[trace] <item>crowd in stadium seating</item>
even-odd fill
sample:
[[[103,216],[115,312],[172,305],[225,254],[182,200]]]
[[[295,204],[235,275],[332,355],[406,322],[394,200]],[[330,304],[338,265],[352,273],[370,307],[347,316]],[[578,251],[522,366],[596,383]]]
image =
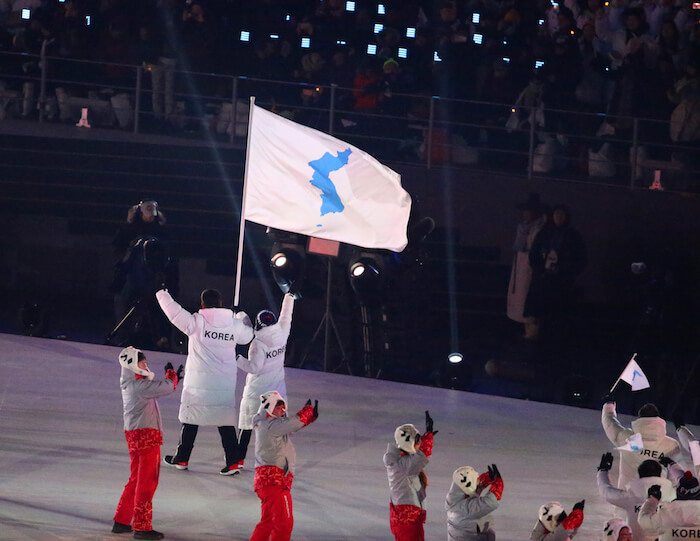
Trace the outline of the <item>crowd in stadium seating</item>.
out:
[[[668,120],[677,111],[670,139],[685,142],[700,139],[700,23],[700,4],[691,0],[520,0],[262,0],[245,2],[229,0],[159,0],[155,2],[121,0],[0,0],[0,50],[39,53],[44,42],[49,55],[146,66],[154,75],[154,85],[172,85],[167,76],[172,69],[203,71],[353,88],[347,106],[359,111],[405,114],[402,104],[391,98],[397,93],[412,93],[505,103],[543,102],[546,108],[572,110]],[[96,68],[62,66],[61,78],[90,76],[107,84],[128,85],[134,71],[116,66]],[[328,98],[311,89],[295,96],[308,106]],[[546,129],[556,133],[566,121],[561,115],[549,114]],[[211,83],[201,93],[230,95],[230,90]],[[26,63],[15,63],[10,71],[38,69]],[[168,111],[172,104],[153,103],[153,108]],[[619,121],[615,128],[628,131],[630,126]]]

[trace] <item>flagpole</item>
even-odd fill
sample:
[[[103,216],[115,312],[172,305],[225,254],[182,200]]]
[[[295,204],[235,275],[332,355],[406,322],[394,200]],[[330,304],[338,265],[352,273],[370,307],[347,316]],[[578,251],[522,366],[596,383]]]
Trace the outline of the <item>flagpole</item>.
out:
[[[247,186],[247,179],[250,149],[251,132],[253,113],[255,102],[255,96],[250,96],[249,119],[247,132],[246,153],[246,157],[244,169],[242,198],[240,210],[240,218],[238,248],[233,306],[237,308],[240,298],[240,291],[242,268],[242,261],[244,245],[245,227],[245,213]],[[235,126],[232,127],[235,131]]]

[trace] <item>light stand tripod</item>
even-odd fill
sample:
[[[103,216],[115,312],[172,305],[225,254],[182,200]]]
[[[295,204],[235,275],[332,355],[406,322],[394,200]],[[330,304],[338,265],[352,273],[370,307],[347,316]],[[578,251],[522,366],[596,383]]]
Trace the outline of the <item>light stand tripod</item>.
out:
[[[309,354],[312,347],[322,328],[324,329],[324,342],[323,371],[329,371],[329,358],[331,331],[332,329],[341,354],[341,363],[331,370],[334,372],[343,367],[347,370],[348,374],[352,375],[352,371],[347,359],[344,346],[332,314],[331,307],[332,269],[331,257],[327,257],[327,282],[326,295],[325,312],[298,366],[302,368]]]

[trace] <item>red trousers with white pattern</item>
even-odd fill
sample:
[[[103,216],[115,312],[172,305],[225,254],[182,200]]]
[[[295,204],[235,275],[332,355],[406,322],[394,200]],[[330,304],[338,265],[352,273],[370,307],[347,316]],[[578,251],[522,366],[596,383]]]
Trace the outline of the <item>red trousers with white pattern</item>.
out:
[[[261,518],[251,536],[249,541],[290,541],[294,522],[291,492],[288,488],[278,485],[257,488],[256,492],[261,501]]]
[[[426,512],[419,507],[411,505],[395,505],[390,502],[390,523],[391,531],[396,541],[424,541],[424,524],[426,520]]]
[[[158,486],[160,463],[160,446],[155,446],[142,450],[129,452],[131,463],[130,477],[124,488],[113,520],[122,524],[132,525],[133,529],[137,531],[152,531],[152,499]]]

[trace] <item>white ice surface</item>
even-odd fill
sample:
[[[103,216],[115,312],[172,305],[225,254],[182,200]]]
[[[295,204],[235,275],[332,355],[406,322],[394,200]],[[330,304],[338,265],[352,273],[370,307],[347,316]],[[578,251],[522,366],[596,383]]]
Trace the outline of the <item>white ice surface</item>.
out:
[[[389,540],[388,489],[382,456],[396,426],[409,421],[422,428],[424,410],[429,409],[439,430],[428,472],[426,540],[446,539],[444,501],[454,468],[468,463],[483,472],[489,463],[497,463],[505,481],[504,497],[496,514],[496,537],[501,541],[528,540],[539,505],[553,499],[561,501],[568,511],[578,499],[586,498],[586,518],[576,540],[597,540],[603,524],[615,511],[596,494],[595,474],[601,453],[610,448],[596,411],[288,368],[287,375],[291,411],[296,411],[308,397],[320,399],[320,420],[294,436],[298,459],[294,488],[295,540]],[[114,540],[125,537],[109,533],[116,504],[129,473],[127,448],[123,436],[117,348],[0,334],[0,540]],[[259,517],[259,501],[252,489],[253,472],[248,469],[236,477],[222,477],[223,453],[216,428],[202,427],[199,434],[187,473],[163,467],[154,501],[154,526],[172,540],[247,540]],[[179,436],[179,393],[159,400],[166,434],[162,454],[173,452]],[[176,365],[186,358],[172,354],[150,353],[149,364],[159,374],[167,360]],[[239,389],[244,380],[239,371]]]

